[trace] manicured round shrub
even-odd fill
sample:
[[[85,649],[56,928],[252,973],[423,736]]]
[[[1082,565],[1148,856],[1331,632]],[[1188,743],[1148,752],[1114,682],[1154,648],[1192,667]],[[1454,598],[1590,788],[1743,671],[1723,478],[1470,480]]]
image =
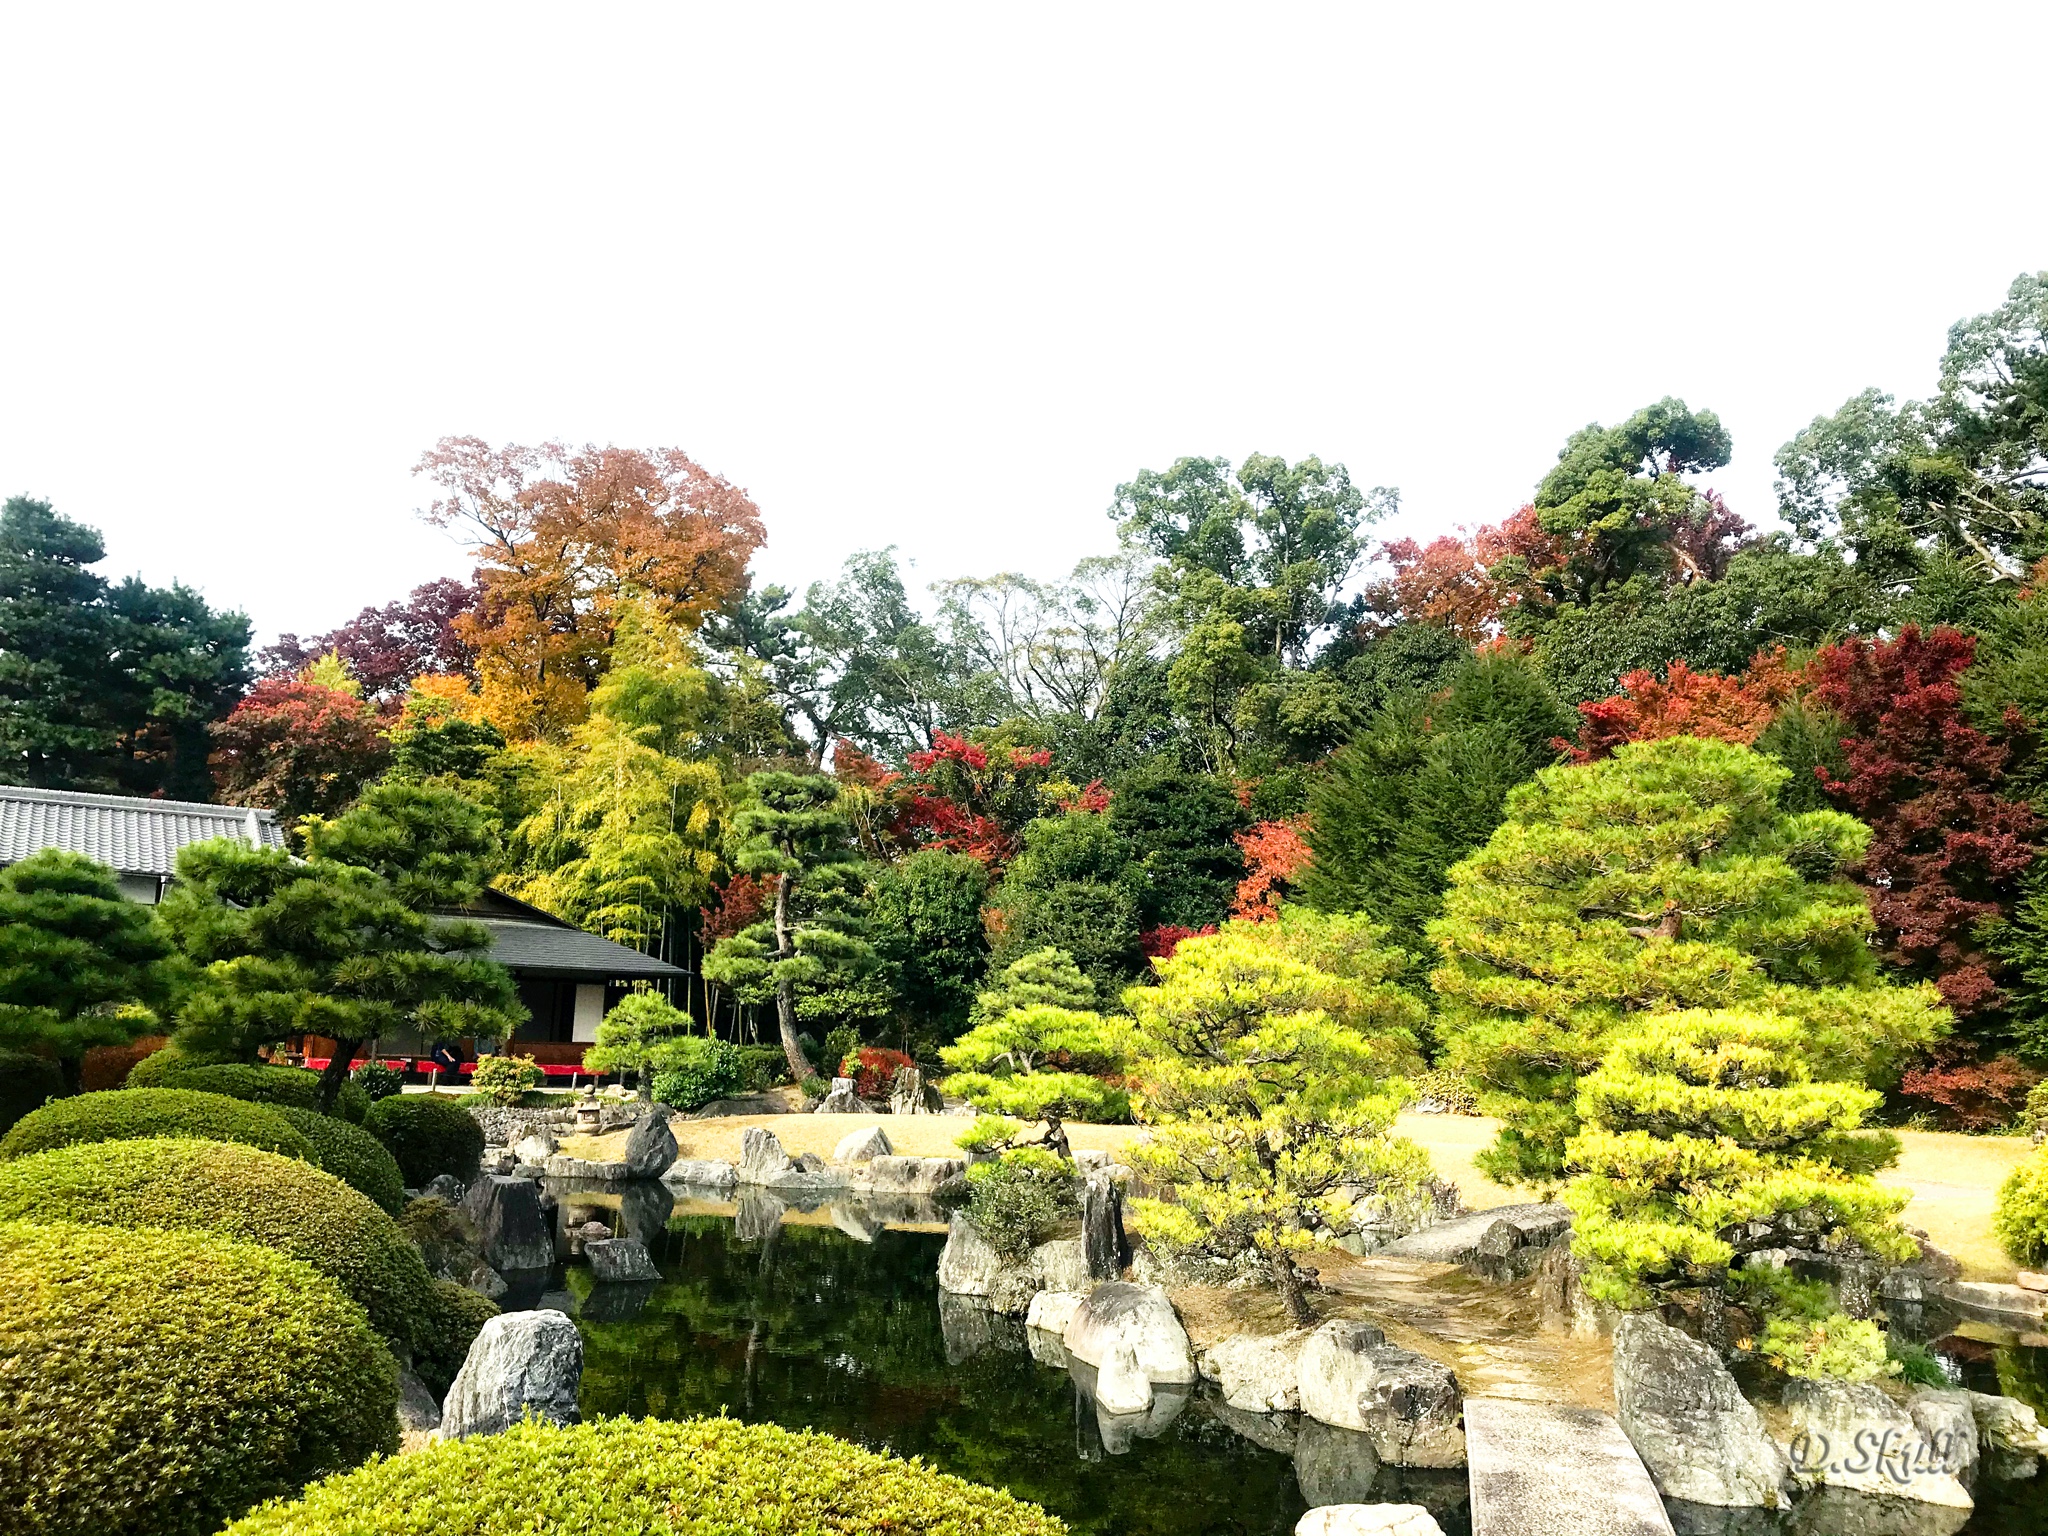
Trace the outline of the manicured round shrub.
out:
[[[384,1145],[360,1126],[307,1109],[280,1108],[275,1111],[284,1118],[311,1144],[317,1165],[359,1191],[395,1218],[402,1210],[405,1202],[403,1178],[396,1162]]]
[[[400,1071],[377,1061],[369,1061],[354,1071],[350,1080],[362,1088],[369,1103],[402,1093],[404,1078]]]
[[[236,1143],[190,1140],[125,1140],[66,1147],[0,1165],[0,1220],[64,1221],[87,1225],[205,1232],[279,1251],[329,1276],[365,1311],[380,1333],[407,1346],[431,1339],[438,1316],[425,1262],[394,1220],[361,1194],[314,1166]]]
[[[301,1069],[255,1063],[196,1060],[169,1048],[144,1059],[164,1064],[144,1073],[141,1064],[129,1076],[128,1087],[174,1087],[214,1093],[248,1102],[311,1110],[318,1104],[319,1074]],[[352,1123],[361,1124],[370,1101],[365,1089],[349,1080],[339,1090],[332,1114]]]
[[[0,1504],[8,1530],[39,1536],[207,1536],[244,1509],[396,1448],[397,1367],[362,1315],[328,1278],[275,1252],[193,1233],[21,1224],[0,1226]]]
[[[654,1062],[651,1096],[657,1101],[683,1111],[693,1110],[713,1100],[736,1096],[746,1088],[745,1063],[739,1047],[720,1039],[690,1036],[663,1043]]]
[[[2019,1264],[2036,1267],[2048,1262],[2048,1147],[2037,1151],[2014,1170],[2001,1185],[1993,1230],[2008,1254]]]
[[[141,1058],[129,1071],[123,1085],[129,1088],[171,1087],[173,1077],[202,1066],[231,1063],[229,1058],[212,1055],[197,1055],[183,1051],[172,1045],[167,1045]]]
[[[430,1337],[417,1348],[413,1365],[423,1381],[439,1395],[445,1395],[482,1326],[501,1310],[494,1301],[454,1281],[443,1279],[434,1281],[434,1322]]]
[[[42,1107],[47,1101],[63,1096],[65,1089],[62,1075],[55,1063],[34,1054],[0,1048],[0,1132],[4,1132],[24,1116]]]
[[[91,1093],[56,1101],[23,1117],[0,1141],[0,1161],[75,1144],[142,1138],[184,1137],[241,1143],[307,1161],[315,1161],[312,1145],[275,1110],[216,1094],[184,1089],[150,1088]]]
[[[420,1188],[437,1175],[447,1173],[466,1179],[475,1174],[484,1144],[482,1129],[470,1112],[436,1095],[400,1095],[380,1100],[371,1107],[364,1124],[392,1153],[409,1187]]]
[[[721,1418],[671,1422],[617,1418],[563,1428],[528,1422],[499,1435],[444,1442],[330,1479],[293,1502],[269,1505],[227,1528],[227,1536],[507,1536],[542,1530],[588,1536],[772,1529],[786,1536],[1066,1536],[1064,1523],[1014,1496],[825,1435]]]

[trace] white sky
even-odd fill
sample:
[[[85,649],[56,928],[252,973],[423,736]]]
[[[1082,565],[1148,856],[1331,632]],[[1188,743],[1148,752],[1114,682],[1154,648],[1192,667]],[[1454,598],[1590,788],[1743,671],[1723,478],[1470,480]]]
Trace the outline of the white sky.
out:
[[[768,520],[767,576],[806,583],[858,548],[898,544],[923,580],[1009,568],[1050,576],[1113,541],[1104,512],[1117,482],[1183,454],[1318,453],[1405,495],[1404,528],[1423,533],[1500,517],[1524,500],[1570,430],[1672,393],[1723,413],[1738,457],[1715,481],[1753,519],[1769,513],[1772,451],[1804,422],[1867,385],[1924,394],[1952,320],[1993,307],[2016,272],[2048,267],[2040,66],[2048,5],[964,6],[50,6],[0,7],[0,494],[35,493],[107,533],[112,572],[184,579],[274,631],[316,632],[467,560],[412,514],[427,496],[410,465],[441,434],[679,446],[751,491]]]

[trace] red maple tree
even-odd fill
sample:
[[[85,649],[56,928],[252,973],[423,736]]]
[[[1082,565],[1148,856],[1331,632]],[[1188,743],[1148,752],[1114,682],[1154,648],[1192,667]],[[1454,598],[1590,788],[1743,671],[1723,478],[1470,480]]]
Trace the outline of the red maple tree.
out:
[[[1218,925],[1210,924],[1196,929],[1177,925],[1164,925],[1144,931],[1139,935],[1139,946],[1142,953],[1152,959],[1171,959],[1181,941],[1189,938],[1216,934]]]
[[[1287,819],[1263,821],[1232,837],[1246,858],[1248,873],[1238,884],[1229,916],[1259,922],[1276,918],[1283,895],[1314,857],[1307,839],[1308,819],[1305,815]]]
[[[2019,877],[2035,859],[2039,819],[2029,807],[2000,794],[2009,751],[1964,720],[1957,678],[1974,660],[1975,638],[1945,627],[1926,633],[1910,624],[1892,641],[1851,638],[1822,648],[1805,672],[1814,698],[1844,720],[1846,776],[1815,769],[1829,796],[1871,826],[1874,835],[1858,875],[1868,894],[1880,941],[1894,963],[1935,982],[1949,1006],[1963,1020],[1998,1005],[1998,962],[1981,948],[1972,933],[1977,923],[2010,911]]]
[[[1779,707],[1795,690],[1797,681],[1781,648],[1757,654],[1746,674],[1732,677],[1712,672],[1695,672],[1682,659],[1671,662],[1663,681],[1647,670],[1632,671],[1620,678],[1621,691],[1612,697],[1578,705],[1584,723],[1577,746],[1558,740],[1575,762],[1584,763],[1608,757],[1619,745],[1685,735],[1745,745],[1753,745]]]
[[[215,747],[208,761],[218,789],[227,802],[273,810],[288,823],[307,815],[333,815],[346,807],[389,760],[389,744],[372,709],[356,695],[293,676],[261,679],[226,718],[210,727]]]

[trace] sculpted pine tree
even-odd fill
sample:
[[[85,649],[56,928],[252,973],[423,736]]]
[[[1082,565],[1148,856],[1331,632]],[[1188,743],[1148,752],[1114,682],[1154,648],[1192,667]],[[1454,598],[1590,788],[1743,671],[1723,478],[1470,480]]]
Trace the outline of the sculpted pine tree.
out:
[[[1583,1128],[1566,1143],[1565,1162],[1573,1176],[1564,1197],[1575,1213],[1573,1255],[1585,1261],[1588,1292],[1621,1308],[1647,1308],[1675,1291],[1732,1287],[1770,1315],[1763,1351],[1793,1374],[1816,1374],[1813,1363],[1826,1359],[1825,1374],[1871,1375],[1883,1367],[1884,1346],[1875,1326],[1832,1315],[1816,1293],[1776,1267],[1734,1268],[1748,1252],[1788,1248],[1831,1254],[1859,1251],[1897,1261],[1918,1251],[1896,1222],[1907,1192],[1880,1187],[1868,1175],[1896,1160],[1898,1138],[1862,1126],[1883,1095],[1849,1083],[1816,1081],[1807,1063],[1808,1031],[1792,1018],[1743,1010],[1691,1010],[1638,1021],[1578,1089],[1577,1112]]]
[[[773,881],[773,901],[769,917],[720,942],[705,959],[705,977],[748,1001],[762,992],[774,999],[785,1056],[799,1081],[816,1075],[797,1038],[797,999],[800,988],[816,989],[834,979],[856,975],[872,963],[872,949],[858,934],[846,884],[859,858],[845,818],[837,807],[838,785],[828,776],[766,771],[748,777],[749,801],[732,818],[741,842],[731,861],[740,873]]]
[[[1068,1149],[1061,1123],[1068,1119],[1113,1123],[1129,1118],[1128,1094],[1099,1075],[1123,1067],[1129,1050],[1123,1031],[1092,1010],[1094,986],[1063,951],[1047,948],[1014,961],[974,1004],[975,1026],[939,1054],[952,1073],[946,1088],[987,1113],[1045,1123],[1044,1143],[1064,1155]]]
[[[1296,1325],[1312,1322],[1297,1254],[1354,1230],[1353,1208],[1362,1194],[1397,1198],[1418,1188],[1430,1171],[1425,1153],[1390,1131],[1405,1093],[1395,1074],[1413,1069],[1421,1007],[1389,981],[1400,957],[1358,933],[1291,935],[1285,923],[1230,923],[1216,935],[1186,939],[1158,968],[1159,984],[1125,992],[1135,1023],[1133,1074],[1152,1136],[1131,1151],[1132,1162],[1160,1196],[1133,1201],[1133,1218],[1149,1238],[1225,1258],[1257,1256]],[[1303,958],[1305,952],[1344,963],[1343,975]]]
[[[1932,986],[1889,986],[1879,974],[1864,896],[1842,875],[1869,843],[1868,828],[1839,811],[1782,814],[1775,799],[1788,771],[1744,746],[1681,737],[1626,745],[1599,763],[1548,768],[1508,796],[1506,819],[1483,847],[1452,869],[1444,912],[1428,929],[1442,961],[1431,978],[1454,1063],[1482,1085],[1482,1106],[1505,1121],[1498,1144],[1479,1159],[1483,1171],[1503,1182],[1555,1180],[1562,1173],[1565,1142],[1578,1130],[1578,1080],[1598,1066],[1618,1034],[1649,1015],[1695,1008],[1758,1008],[1795,1020],[1804,1032],[1806,1057],[1822,1081],[1895,1082],[1902,1057],[1947,1031],[1948,1016]]]

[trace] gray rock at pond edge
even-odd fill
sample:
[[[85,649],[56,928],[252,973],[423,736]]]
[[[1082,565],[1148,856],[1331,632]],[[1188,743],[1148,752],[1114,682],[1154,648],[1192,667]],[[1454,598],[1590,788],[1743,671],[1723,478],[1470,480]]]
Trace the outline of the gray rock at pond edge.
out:
[[[1203,1376],[1218,1383],[1225,1402],[1235,1409],[1259,1413],[1299,1411],[1298,1362],[1300,1353],[1310,1334],[1304,1329],[1278,1335],[1237,1334],[1220,1341],[1203,1354],[1198,1364]]]
[[[1085,1362],[1070,1358],[1068,1364],[1069,1377],[1094,1410],[1097,1431],[1104,1450],[1111,1455],[1126,1455],[1138,1440],[1156,1438],[1165,1433],[1186,1409],[1194,1390],[1190,1384],[1150,1383],[1128,1356],[1133,1352],[1123,1343],[1115,1351],[1110,1369],[1100,1370]],[[1141,1409],[1128,1406],[1142,1399],[1146,1405]]]
[[[887,1223],[861,1202],[841,1200],[830,1205],[827,1210],[834,1227],[860,1243],[873,1243],[886,1229]]]
[[[1442,1529],[1428,1510],[1419,1505],[1349,1503],[1315,1507],[1304,1513],[1294,1528],[1294,1536],[1442,1536]]]
[[[441,1422],[441,1406],[433,1394],[411,1369],[402,1365],[399,1369],[399,1396],[397,1415],[402,1430],[409,1432],[426,1432],[438,1428]]]
[[[578,1306],[577,1315],[592,1322],[603,1323],[632,1321],[640,1316],[659,1287],[656,1281],[608,1284],[594,1287]]]
[[[668,1185],[728,1193],[738,1184],[738,1171],[733,1163],[721,1160],[678,1160],[670,1165],[661,1178]]]
[[[1092,1167],[1086,1172],[1081,1193],[1083,1241],[1088,1272],[1091,1279],[1103,1281],[1120,1279],[1132,1255],[1122,1220],[1122,1193],[1105,1167]]]
[[[442,1199],[453,1205],[461,1205],[468,1186],[461,1180],[450,1174],[444,1173],[437,1175],[427,1183],[422,1194]]]
[[[511,1175],[518,1167],[519,1161],[510,1148],[503,1147],[487,1147],[479,1158],[479,1174]]]
[[[736,1203],[734,1234],[736,1240],[743,1244],[752,1245],[764,1243],[775,1237],[788,1210],[787,1204],[775,1195],[753,1187],[746,1187],[739,1191]]]
[[[2033,1407],[2010,1397],[1973,1392],[1965,1392],[1976,1420],[1982,1469],[1987,1476],[1999,1479],[2031,1478],[2036,1474],[2041,1456],[2048,1455],[2048,1434]]]
[[[1729,1507],[1778,1508],[1789,1468],[1757,1411],[1745,1398],[1716,1351],[1666,1324],[1649,1312],[1623,1317],[1614,1334],[1612,1367],[1618,1419],[1662,1495],[1699,1504]]]
[[[492,1301],[497,1301],[509,1291],[509,1285],[501,1275],[487,1263],[478,1262],[472,1269],[468,1276],[459,1282],[467,1288]]]
[[[1971,1509],[1972,1498],[1953,1474],[1934,1469],[1931,1449],[1907,1411],[1872,1384],[1796,1378],[1787,1382],[1782,1396],[1790,1424],[1789,1452],[1793,1476],[1807,1486],[1821,1485],[1953,1508]]]
[[[993,1311],[981,1299],[940,1291],[937,1297],[945,1353],[948,1365],[958,1365],[990,1349],[1007,1352],[1024,1350],[1028,1331],[1015,1319]]]
[[[634,1123],[626,1141],[625,1156],[629,1177],[637,1179],[659,1179],[677,1159],[678,1144],[669,1123],[670,1112],[666,1106],[658,1105]]]
[[[1462,1466],[1467,1451],[1461,1425],[1462,1395],[1451,1369],[1418,1354],[1388,1345],[1379,1329],[1355,1320],[1334,1320],[1317,1329],[1302,1347],[1298,1360],[1298,1387],[1302,1412],[1322,1422],[1370,1435],[1381,1460],[1392,1465],[1435,1467]]]
[[[964,1212],[955,1211],[949,1219],[948,1238],[938,1261],[938,1284],[941,1291],[957,1295],[987,1298],[1009,1267],[1002,1258],[974,1227]]]
[[[877,1155],[867,1162],[867,1176],[875,1193],[902,1194],[932,1194],[950,1180],[965,1174],[965,1160],[956,1158]]]
[[[586,1242],[585,1250],[593,1280],[601,1284],[641,1282],[659,1280],[661,1276],[643,1243],[633,1238],[607,1238]]]
[[[1967,1392],[1920,1387],[1910,1393],[1906,1410],[1929,1447],[1928,1464],[1954,1475],[1967,1489],[1975,1483],[1979,1459],[1979,1438],[1975,1414]]]
[[[1547,1247],[1570,1228],[1570,1212],[1565,1206],[1549,1203],[1532,1203],[1498,1207],[1433,1223],[1378,1250],[1381,1255],[1462,1265],[1475,1254],[1482,1239],[1497,1221],[1506,1221],[1523,1235],[1523,1247]]]
[[[540,1191],[532,1181],[523,1178],[492,1175],[481,1177],[465,1196],[461,1207],[477,1228],[479,1252],[484,1261],[497,1271],[542,1269],[552,1266],[555,1256],[552,1224],[543,1208]]]
[[[1469,1451],[1470,1527],[1476,1536],[1671,1536],[1672,1523],[1642,1462],[1613,1416],[1588,1408],[1481,1396],[1468,1399],[1465,1406]]]
[[[1093,1287],[1081,1238],[1051,1240],[1034,1248],[1029,1263],[1029,1272],[1037,1290],[1088,1293]]]
[[[826,1192],[849,1187],[849,1176],[844,1170],[831,1168],[813,1154],[805,1154],[800,1158],[791,1158],[773,1132],[761,1127],[747,1127],[742,1135],[742,1156],[737,1171],[739,1183],[786,1192]]]
[[[812,1112],[819,1114],[858,1114],[873,1113],[872,1107],[863,1102],[855,1092],[855,1079],[846,1077],[833,1077],[831,1090],[820,1099]]]
[[[487,1321],[475,1339],[442,1407],[441,1436],[447,1440],[502,1432],[528,1415],[559,1425],[575,1423],[583,1357],[582,1339],[573,1321],[558,1311],[546,1310],[502,1314]]]
[[[1381,1473],[1379,1457],[1370,1437],[1358,1431],[1334,1427],[1304,1417],[1299,1423],[1291,1453],[1297,1482],[1304,1499],[1313,1506],[1371,1502]]]
[[[1199,1379],[1188,1338],[1163,1289],[1111,1281],[1096,1287],[1073,1315],[1062,1336],[1066,1351],[1076,1360],[1112,1374],[1120,1390],[1132,1376],[1151,1384],[1188,1386]],[[1138,1394],[1119,1391],[1119,1398]]]
[[[893,1148],[883,1128],[875,1126],[848,1133],[836,1144],[831,1160],[838,1163],[863,1163],[892,1156]]]

